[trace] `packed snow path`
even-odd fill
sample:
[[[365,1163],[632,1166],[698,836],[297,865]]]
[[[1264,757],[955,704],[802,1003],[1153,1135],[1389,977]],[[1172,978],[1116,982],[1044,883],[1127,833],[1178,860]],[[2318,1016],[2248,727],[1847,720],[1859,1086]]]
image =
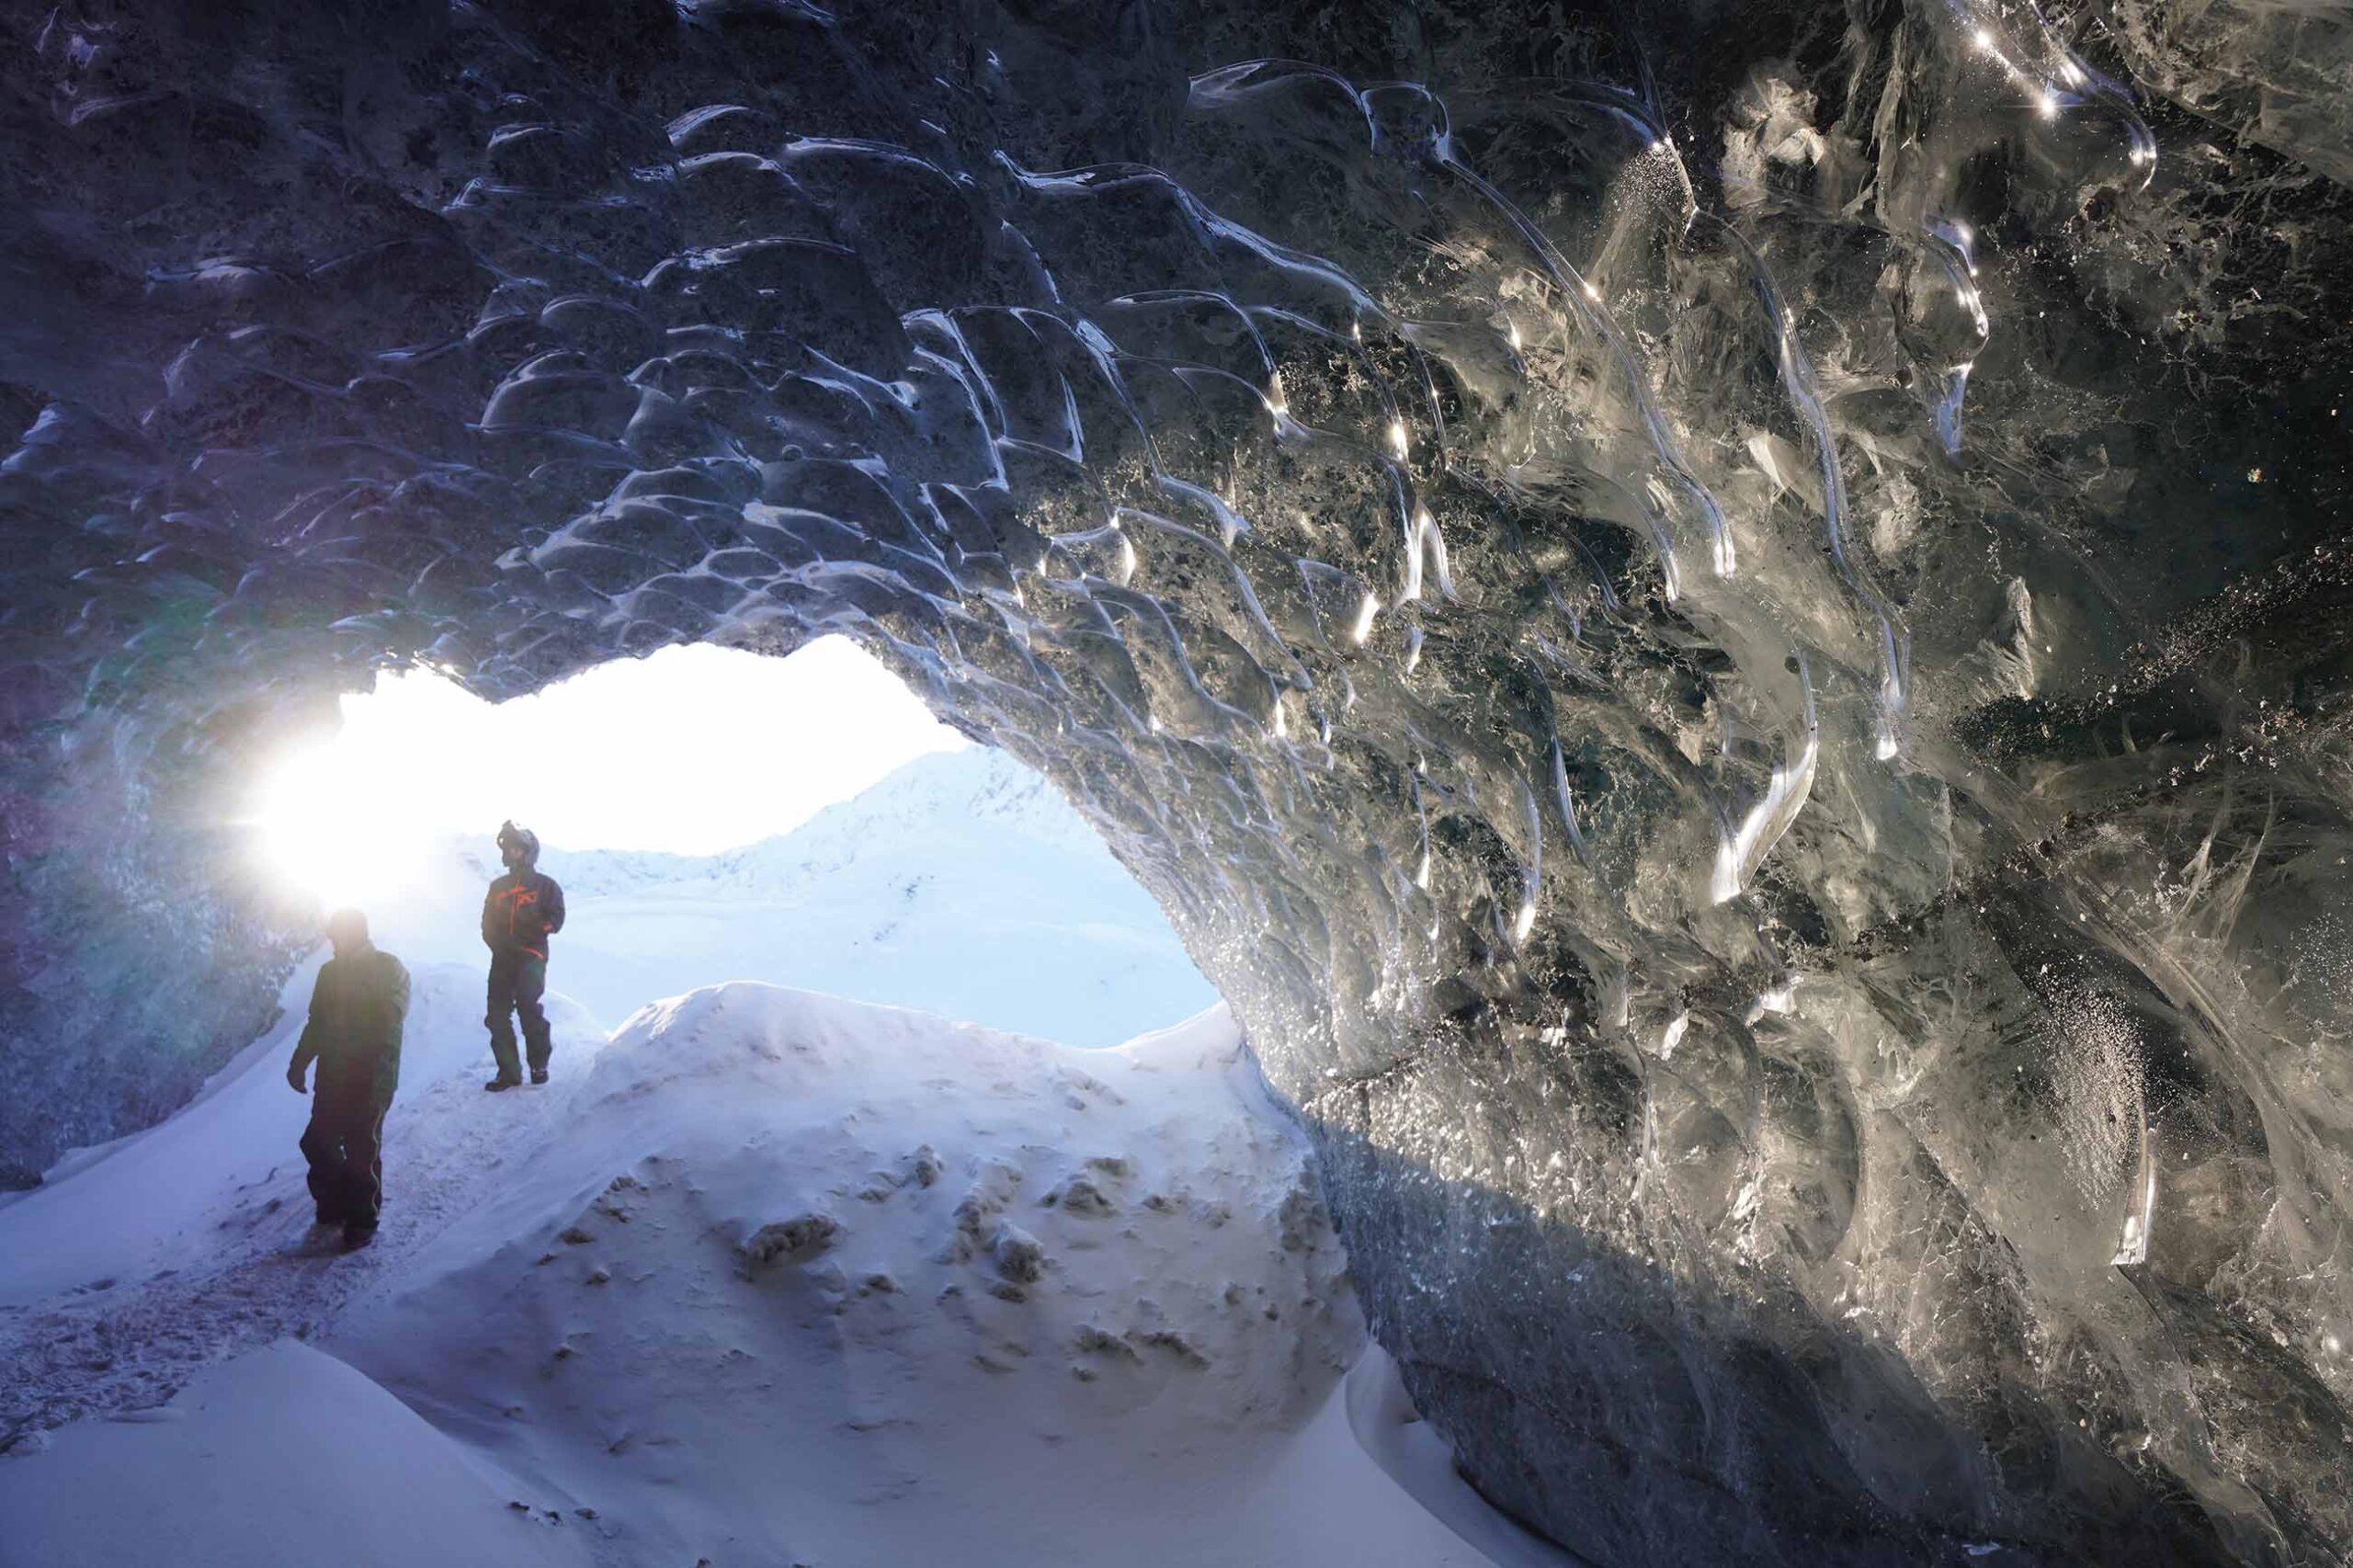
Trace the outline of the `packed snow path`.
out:
[[[550,996],[556,1046],[551,1084],[495,1096],[480,1088],[493,1070],[480,1018],[480,975],[438,963],[416,971],[402,1087],[386,1122],[385,1202],[379,1234],[367,1249],[344,1254],[338,1232],[315,1228],[297,1141],[311,1103],[279,1083],[302,1020],[296,1010],[233,1062],[197,1104],[165,1126],[70,1162],[58,1179],[0,1208],[0,1232],[12,1262],[0,1278],[0,1365],[10,1369],[0,1396],[0,1443],[86,1415],[158,1405],[204,1365],[285,1336],[310,1338],[345,1305],[390,1277],[449,1224],[528,1165],[568,1116],[604,1037],[578,1009]],[[314,964],[288,991],[301,995]]]

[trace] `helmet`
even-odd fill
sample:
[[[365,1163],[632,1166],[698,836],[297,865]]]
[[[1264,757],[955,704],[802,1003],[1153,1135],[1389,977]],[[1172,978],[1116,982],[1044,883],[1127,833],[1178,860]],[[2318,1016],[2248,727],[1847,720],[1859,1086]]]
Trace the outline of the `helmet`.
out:
[[[521,866],[529,866],[535,863],[540,850],[539,841],[535,834],[509,821],[504,822],[495,840],[503,859],[511,858]]]

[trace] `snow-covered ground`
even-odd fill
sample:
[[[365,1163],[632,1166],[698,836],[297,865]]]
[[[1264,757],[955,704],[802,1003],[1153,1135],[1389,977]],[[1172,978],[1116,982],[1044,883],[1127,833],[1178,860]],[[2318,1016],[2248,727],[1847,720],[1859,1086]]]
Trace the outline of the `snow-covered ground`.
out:
[[[1547,1560],[1468,1494],[1371,1358],[1301,1137],[1270,1103],[1223,1009],[1108,1051],[1087,1052],[913,1013],[746,983],[709,989],[642,1011],[608,1041],[561,1031],[565,1076],[545,1092],[483,1096],[462,1049],[449,971],[423,974],[414,1058],[429,1074],[404,1092],[389,1135],[386,1227],[375,1248],[341,1257],[313,1240],[290,1151],[302,1105],[278,1080],[282,1040],[264,1040],[184,1114],[0,1212],[0,1254],[9,1257],[12,1416],[35,1423],[0,1464],[0,1563],[59,1567],[168,1560],[180,1564],[410,1563],[1051,1564],[1479,1565]],[[116,1416],[40,1430],[45,1399]],[[56,1279],[97,1266],[121,1272],[55,1291]],[[140,1409],[192,1371],[196,1379],[162,1409]]]
[[[1470,1568],[1558,1562],[1468,1492],[1365,1336],[1302,1137],[1266,1095],[1224,1010],[1108,1050],[1084,1051],[915,1012],[744,982],[692,991],[692,964],[812,962],[807,950],[759,948],[757,929],[795,908],[831,908],[806,940],[848,974],[861,948],[942,976],[970,975],[988,882],[939,826],[939,801],[960,799],[1007,875],[1086,849],[1008,774],[984,767],[952,786],[921,778],[933,758],[789,839],[704,864],[606,856],[554,863],[580,901],[556,979],[602,978],[597,941],[673,960],[649,970],[658,995],[608,1039],[591,1009],[557,997],[554,1083],[488,1096],[468,870],[453,861],[441,892],[378,914],[416,980],[401,1095],[387,1125],[385,1223],[374,1247],[346,1256],[310,1229],[295,1141],[308,1108],[280,1076],[313,969],[289,983],[290,1017],[158,1129],[71,1158],[0,1211],[0,1565],[569,1564],[1208,1568]],[[1098,1029],[1135,1001],[1119,967],[1154,931],[1072,891],[1065,906],[1028,900],[1019,916],[1055,934],[988,949]],[[927,933],[894,948],[874,901],[928,853]],[[706,950],[665,926],[666,907],[739,913],[747,947]],[[451,940],[436,906],[452,899],[466,918]],[[1017,1005],[974,980],[965,997]],[[894,983],[879,960],[858,983]]]

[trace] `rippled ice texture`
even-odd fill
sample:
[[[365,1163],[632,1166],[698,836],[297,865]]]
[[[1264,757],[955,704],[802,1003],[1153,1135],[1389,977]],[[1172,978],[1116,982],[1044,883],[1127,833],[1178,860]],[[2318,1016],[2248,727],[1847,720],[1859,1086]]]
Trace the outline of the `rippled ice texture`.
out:
[[[686,639],[781,651],[826,630],[860,636],[959,724],[1049,771],[1162,901],[1315,1135],[1366,1300],[1413,1392],[1492,1498],[1597,1562],[2344,1562],[2353,1529],[2347,1208],[2353,1183],[2346,557],[2341,551],[2348,211],[2344,17],[1915,3],[1595,17],[1558,6],[799,6],[785,1],[175,6],[89,1],[6,21],[6,1155],[17,1170],[158,1113],[258,1024],[285,941],[229,867],[234,770],[374,665],[424,660],[495,695]]]

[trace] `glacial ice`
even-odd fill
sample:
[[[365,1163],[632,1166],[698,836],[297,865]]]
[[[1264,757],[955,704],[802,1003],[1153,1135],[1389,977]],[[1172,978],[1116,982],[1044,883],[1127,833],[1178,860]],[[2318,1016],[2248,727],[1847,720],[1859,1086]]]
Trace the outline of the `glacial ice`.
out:
[[[0,1153],[12,1172],[159,1114],[265,1019],[290,941],[233,869],[230,784],[245,760],[378,665],[426,663],[494,696],[685,640],[780,651],[828,631],[858,636],[955,723],[1047,771],[1159,899],[1313,1136],[1368,1310],[1407,1388],[1488,1497],[1597,1562],[2343,1562],[2353,1548],[2353,1286],[2347,635],[2344,33],[2295,13],[1978,5],[1670,9],[1634,22],[1551,6],[818,6],[792,0],[176,6],[91,0],[1,22],[10,144],[0,399],[17,435],[1,468],[7,988],[0,995]]]

